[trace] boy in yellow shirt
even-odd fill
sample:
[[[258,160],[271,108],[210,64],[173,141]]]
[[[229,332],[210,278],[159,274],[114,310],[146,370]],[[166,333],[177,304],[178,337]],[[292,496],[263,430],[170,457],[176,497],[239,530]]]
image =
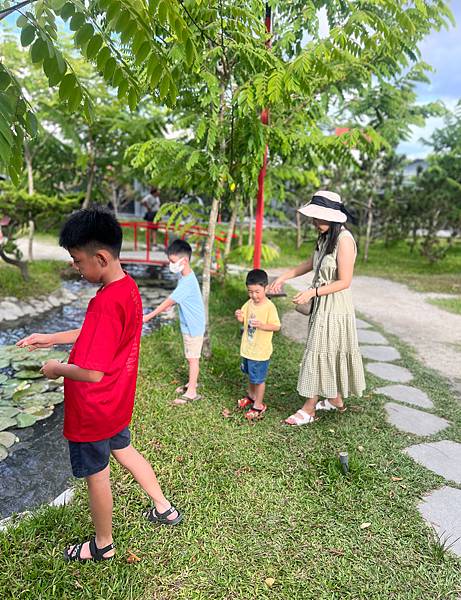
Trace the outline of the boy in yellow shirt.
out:
[[[266,296],[266,289],[268,285],[268,277],[266,271],[259,269],[254,269],[247,274],[246,283],[249,299],[241,308],[235,311],[235,318],[244,325],[240,351],[241,357],[241,370],[248,375],[249,383],[247,396],[238,401],[238,407],[243,409],[252,406],[245,414],[247,420],[255,420],[261,418],[267,410],[267,406],[263,403],[265,390],[265,382],[272,352],[272,342],[273,332],[279,331],[281,326],[276,307]]]

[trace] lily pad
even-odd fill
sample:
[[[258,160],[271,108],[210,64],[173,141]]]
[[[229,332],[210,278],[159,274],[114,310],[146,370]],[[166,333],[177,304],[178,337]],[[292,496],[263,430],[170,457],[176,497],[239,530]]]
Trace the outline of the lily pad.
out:
[[[45,419],[49,417],[53,414],[53,408],[39,407],[32,411],[29,408],[27,414],[35,416],[37,420],[41,420]]]
[[[0,357],[0,369],[6,368],[9,367],[10,363],[10,361],[8,358],[4,358]]]
[[[24,369],[39,370],[43,365],[43,361],[39,359],[28,358],[20,361],[16,361],[12,363],[12,367],[15,371],[19,371]]]
[[[47,386],[48,390],[53,391],[54,391],[63,387],[64,382],[64,378],[62,377],[57,378],[59,379],[53,380],[48,380],[47,382]]]
[[[20,410],[12,406],[8,406],[4,407],[0,406],[0,417],[4,417],[11,418],[15,417],[20,411]]]
[[[41,396],[43,400],[44,401],[45,401],[47,406],[61,404],[64,400],[64,396],[62,392],[49,392]]]
[[[38,420],[36,416],[31,414],[21,413],[16,416],[16,421],[17,427],[22,428],[27,427],[32,425]]]
[[[2,373],[0,373],[0,385],[5,383],[8,379],[8,376]]]
[[[8,457],[8,452],[6,448],[2,445],[0,445],[0,461],[2,461],[6,458]]]
[[[0,417],[0,431],[7,429],[16,425],[16,423],[15,419],[8,417]]]
[[[21,379],[35,379],[42,378],[43,376],[39,371],[35,371],[30,369],[25,369],[16,373],[16,378]]]
[[[15,443],[19,441],[19,438],[12,433],[7,431],[4,431],[0,432],[0,445],[5,446],[3,447],[8,448],[10,447]]]

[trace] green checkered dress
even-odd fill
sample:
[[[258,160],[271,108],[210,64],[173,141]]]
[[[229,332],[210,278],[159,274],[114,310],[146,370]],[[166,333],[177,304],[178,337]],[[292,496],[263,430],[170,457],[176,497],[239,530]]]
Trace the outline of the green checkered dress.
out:
[[[314,307],[309,319],[309,325],[306,346],[300,367],[297,390],[302,397],[311,398],[318,395],[327,398],[335,398],[339,393],[345,398],[351,395],[360,396],[365,388],[365,379],[361,355],[359,350],[354,308],[350,288],[323,296],[314,299]],[[319,272],[318,285],[326,285],[338,279],[337,246],[334,252],[324,257]],[[314,271],[322,251],[322,246],[314,255]],[[353,238],[349,231],[343,229],[338,238],[338,242],[341,237],[346,236]]]

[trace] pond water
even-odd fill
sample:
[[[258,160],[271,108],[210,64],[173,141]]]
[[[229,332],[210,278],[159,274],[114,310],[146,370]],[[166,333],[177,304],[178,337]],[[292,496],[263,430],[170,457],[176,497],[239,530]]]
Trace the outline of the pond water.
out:
[[[62,435],[63,405],[58,405],[50,417],[26,428],[9,430],[21,440],[11,448],[11,454],[4,460],[0,462],[0,519],[34,508],[51,501],[69,487],[72,476],[68,456],[67,443]],[[0,328],[0,346],[14,344],[23,337],[35,332],[52,332],[78,328],[82,323],[89,299],[95,294],[97,288],[83,280],[62,282],[64,285],[77,295],[78,299],[71,304],[54,309],[43,315],[19,321],[16,325]],[[126,269],[137,281],[143,301],[144,312],[151,310],[161,302],[175,285],[175,280],[167,270],[150,267],[131,266]],[[154,319],[143,326],[143,335],[171,321],[167,319]],[[4,373],[10,374],[8,370],[3,370]]]

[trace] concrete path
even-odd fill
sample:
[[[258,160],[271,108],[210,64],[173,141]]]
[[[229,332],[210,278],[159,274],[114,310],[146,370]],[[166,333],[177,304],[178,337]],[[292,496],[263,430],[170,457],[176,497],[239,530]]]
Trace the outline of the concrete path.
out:
[[[451,381],[461,400],[461,315],[452,314],[429,303],[427,299],[435,297],[430,293],[418,293],[401,284],[385,279],[374,277],[358,276],[353,279],[352,290],[355,308],[359,313],[380,325],[388,332],[397,336],[415,349],[418,356],[425,365],[437,371]],[[380,344],[381,335],[377,332],[373,332],[368,329],[369,333],[362,331],[360,342],[366,344]],[[288,281],[288,284],[298,290],[304,290],[310,285],[311,274]],[[284,269],[269,270],[269,274],[274,277],[282,273]]]
[[[385,386],[377,388],[374,393],[383,395],[394,401],[385,403],[384,408],[387,422],[403,433],[413,435],[424,440],[404,449],[403,452],[428,469],[450,481],[461,484],[461,445],[449,439],[435,442],[430,441],[431,437],[445,430],[449,431],[451,423],[440,415],[435,414],[437,408],[426,393],[414,387],[401,384],[410,382],[413,376],[409,370],[392,362],[400,360],[400,353],[391,346],[383,335],[373,330],[372,325],[358,318],[357,324],[360,341],[371,345],[361,345],[366,370],[386,382]],[[446,485],[439,489],[429,492],[417,506],[418,510],[428,525],[432,527],[441,545],[461,558],[461,490]],[[306,317],[292,311],[284,315],[282,323],[282,332],[292,340],[304,342],[307,326]],[[303,285],[298,283],[296,289],[303,289]]]

